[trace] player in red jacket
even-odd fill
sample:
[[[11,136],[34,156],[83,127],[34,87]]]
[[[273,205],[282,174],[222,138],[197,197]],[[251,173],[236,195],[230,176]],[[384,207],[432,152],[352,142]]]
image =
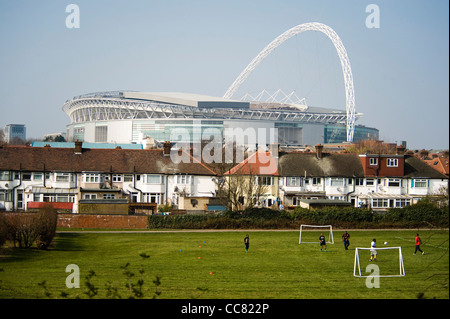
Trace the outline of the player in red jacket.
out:
[[[414,256],[417,252],[418,251],[422,252],[422,256],[423,255],[426,253],[422,251],[420,247],[421,241],[421,240],[418,233],[417,232],[415,239],[415,249]]]

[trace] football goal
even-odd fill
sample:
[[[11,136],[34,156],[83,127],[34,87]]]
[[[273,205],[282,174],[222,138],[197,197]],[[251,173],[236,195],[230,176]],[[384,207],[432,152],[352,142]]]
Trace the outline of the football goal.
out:
[[[363,248],[357,247],[355,249],[354,268],[353,275],[356,277],[401,277],[405,276],[404,261],[403,263],[402,248],[400,247],[392,247],[374,248],[377,252],[377,262],[368,262],[371,248]],[[361,268],[368,265],[377,265],[380,272],[367,275],[363,275]]]
[[[319,237],[321,232],[326,238],[326,244],[334,244],[334,241],[332,225],[303,225],[303,223],[300,227],[299,244],[310,244],[314,243],[315,244],[319,243]]]

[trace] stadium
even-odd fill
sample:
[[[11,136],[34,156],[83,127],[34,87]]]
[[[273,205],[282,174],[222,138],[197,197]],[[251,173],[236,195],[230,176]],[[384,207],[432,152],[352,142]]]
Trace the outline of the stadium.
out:
[[[70,117],[71,122],[67,127],[67,139],[101,143],[142,143],[150,137],[156,142],[170,141],[188,142],[216,138],[226,140],[225,132],[229,129],[233,132],[240,128],[253,128],[257,134],[263,132],[268,136],[256,136],[257,140],[273,141],[270,133],[278,131],[277,140],[282,145],[313,145],[319,143],[341,143],[346,140],[346,128],[347,114],[344,110],[329,109],[284,102],[273,102],[241,101],[196,94],[172,92],[153,92],[114,91],[87,94],[75,97],[65,103],[62,110]],[[378,139],[378,129],[356,125],[354,132],[354,141],[369,139]],[[190,132],[188,136],[178,132]],[[357,119],[362,115],[357,113]]]
[[[169,92],[146,92],[120,91],[93,93],[75,97],[64,104],[63,110],[70,118],[71,122],[67,127],[67,139],[89,142],[118,143],[133,143],[146,144],[149,138],[153,143],[160,143],[164,141],[181,142],[197,142],[202,141],[235,142],[239,144],[269,144],[275,142],[285,146],[310,145],[349,142],[371,139],[378,139],[378,130],[360,125],[355,127],[355,121],[363,115],[355,111],[355,97],[351,67],[346,51],[339,37],[334,30],[323,24],[314,22],[299,25],[289,29],[269,43],[248,65],[235,80],[222,97],[216,97],[189,93]],[[326,35],[334,45],[342,67],[346,101],[346,110],[307,106],[304,99],[299,99],[294,92],[286,94],[279,90],[272,94],[264,90],[254,98],[247,93],[241,100],[232,100],[233,96],[241,85],[255,69],[270,53],[287,40],[305,31],[317,31]],[[263,99],[264,92],[268,95],[268,99]]]

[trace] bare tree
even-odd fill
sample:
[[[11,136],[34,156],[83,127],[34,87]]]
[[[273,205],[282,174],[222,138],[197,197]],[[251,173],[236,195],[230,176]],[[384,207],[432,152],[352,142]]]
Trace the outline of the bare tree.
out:
[[[256,174],[256,169],[247,163],[248,167],[244,170],[245,166],[242,166],[231,174],[231,169],[224,179],[223,192],[228,203],[228,208],[240,210],[253,207],[259,203],[261,197],[267,192],[268,188],[262,182],[262,178]]]

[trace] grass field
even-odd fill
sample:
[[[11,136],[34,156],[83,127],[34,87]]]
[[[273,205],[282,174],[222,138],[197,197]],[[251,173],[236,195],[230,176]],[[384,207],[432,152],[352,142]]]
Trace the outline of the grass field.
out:
[[[335,245],[328,245],[328,251],[320,253],[318,244],[298,244],[299,231],[248,231],[198,232],[93,233],[83,232],[78,233],[60,232],[54,240],[54,246],[46,251],[34,249],[4,249],[0,258],[0,298],[61,298],[61,292],[67,293],[67,298],[87,298],[85,279],[91,269],[97,274],[89,280],[99,292],[94,298],[107,298],[108,287],[115,289],[121,298],[128,298],[127,278],[122,267],[129,262],[128,270],[135,274],[132,280],[135,284],[140,277],[139,269],[144,265],[144,298],[152,298],[156,287],[152,281],[159,275],[161,279],[159,299],[211,299],[254,299],[321,299],[325,298],[341,299],[412,299],[420,297],[445,299],[449,298],[448,280],[449,276],[448,230],[420,231],[425,255],[413,255],[415,230],[385,230],[350,231],[350,249],[345,251],[340,239],[343,232],[334,230]],[[386,240],[390,246],[402,246],[406,276],[397,278],[380,278],[379,288],[367,288],[365,278],[353,277],[354,247],[369,247],[372,238],[376,238],[379,246]],[[398,271],[398,255],[391,256],[380,249],[377,264],[382,272]],[[80,270],[80,288],[67,289],[66,284],[68,264],[77,264]],[[250,249],[248,253],[244,252],[243,238],[247,232],[250,236]],[[366,256],[361,255],[361,266],[365,268],[369,258],[368,251]],[[146,253],[151,258],[141,259],[140,253]],[[48,297],[40,283],[45,281]]]

